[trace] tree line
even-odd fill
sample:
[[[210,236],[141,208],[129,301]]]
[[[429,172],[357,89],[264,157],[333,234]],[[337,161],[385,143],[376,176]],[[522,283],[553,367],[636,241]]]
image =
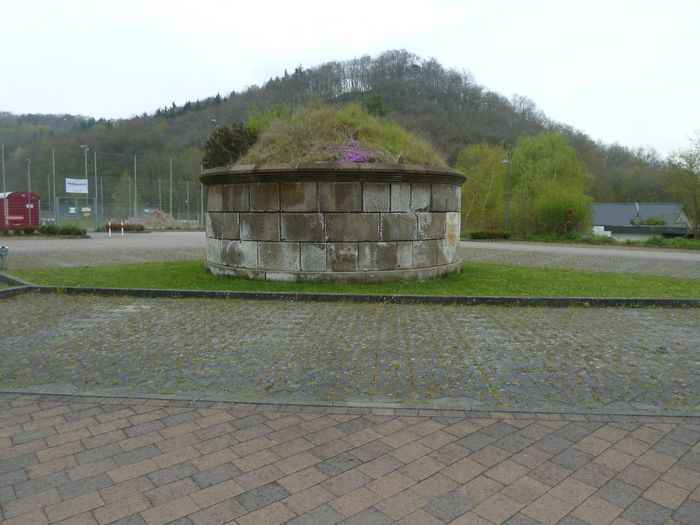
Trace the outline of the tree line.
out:
[[[551,120],[530,100],[523,96],[505,97],[478,84],[469,73],[445,68],[434,59],[423,59],[404,50],[393,50],[374,57],[364,56],[345,61],[334,61],[310,68],[299,66],[258,86],[181,105],[171,104],[129,119],[108,120],[66,115],[15,115],[0,112],[0,143],[5,143],[8,189],[24,189],[25,158],[32,159],[32,168],[43,174],[49,167],[52,149],[62,152],[61,170],[68,176],[80,176],[84,167],[80,145],[86,144],[94,151],[110,153],[98,167],[116,181],[128,170],[118,155],[174,159],[176,179],[197,184],[205,142],[218,123],[228,125],[245,121],[253,114],[270,107],[305,105],[317,99],[334,105],[352,101],[367,103],[379,97],[388,117],[412,132],[430,141],[452,164],[456,166],[465,146],[483,144],[510,152],[523,137],[535,137],[542,134],[560,134],[576,154],[588,176],[587,195],[597,202],[672,200],[674,196],[667,183],[669,163],[652,150],[632,149],[615,144],[605,144],[594,141],[580,130]]]

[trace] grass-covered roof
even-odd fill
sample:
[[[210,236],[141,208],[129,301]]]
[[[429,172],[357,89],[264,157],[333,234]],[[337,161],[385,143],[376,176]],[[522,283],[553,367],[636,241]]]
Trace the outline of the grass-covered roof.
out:
[[[268,164],[289,163],[294,165],[320,162],[404,164],[443,167],[448,166],[440,154],[426,141],[411,134],[392,121],[372,115],[360,104],[351,104],[339,108],[321,105],[300,109],[270,112],[253,116],[249,125],[257,134],[257,139],[250,149],[236,161],[236,165],[249,164],[263,165]]]

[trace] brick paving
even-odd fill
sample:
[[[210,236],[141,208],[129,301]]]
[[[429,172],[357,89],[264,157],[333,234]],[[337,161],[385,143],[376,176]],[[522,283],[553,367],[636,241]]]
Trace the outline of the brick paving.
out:
[[[581,415],[273,405],[216,402],[103,398],[0,393],[0,520],[5,524],[236,524],[471,524],[697,524],[700,513],[700,417]]]

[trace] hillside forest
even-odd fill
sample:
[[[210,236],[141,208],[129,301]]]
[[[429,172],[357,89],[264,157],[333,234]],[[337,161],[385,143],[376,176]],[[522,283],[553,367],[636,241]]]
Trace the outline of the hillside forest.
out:
[[[96,189],[104,209],[131,211],[156,206],[177,215],[197,197],[204,145],[217,126],[244,122],[270,108],[299,108],[319,101],[334,106],[354,102],[362,104],[373,114],[393,121],[432,144],[450,164],[464,171],[470,179],[463,189],[464,226],[472,228],[502,228],[506,169],[511,169],[512,186],[510,222],[525,231],[541,228],[556,230],[576,229],[588,223],[586,208],[590,202],[669,201],[692,198],[691,191],[682,187],[678,170],[689,170],[680,157],[663,159],[653,150],[596,142],[583,132],[568,125],[550,120],[532,101],[523,96],[506,97],[479,85],[469,73],[445,68],[434,59],[424,59],[401,49],[377,55],[330,62],[310,68],[299,67],[244,90],[178,105],[174,103],[131,118],[108,120],[70,115],[18,115],[0,112],[0,143],[4,145],[7,191],[25,191],[29,185],[45,201],[66,196],[59,182],[53,195],[52,168],[58,182],[65,177],[83,178],[87,170],[91,196]],[[525,218],[529,209],[541,207],[565,207],[569,214],[567,225],[532,224]],[[543,193],[555,195],[554,204],[537,201]],[[689,179],[692,186],[697,168],[691,166]],[[98,178],[97,188],[93,186],[93,175]],[[168,209],[171,187],[173,204]]]

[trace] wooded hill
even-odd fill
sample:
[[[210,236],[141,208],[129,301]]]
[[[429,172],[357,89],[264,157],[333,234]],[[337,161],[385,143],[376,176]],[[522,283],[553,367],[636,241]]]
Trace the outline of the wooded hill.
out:
[[[57,177],[82,177],[84,172],[83,144],[89,145],[89,176],[93,173],[93,152],[97,153],[98,172],[104,183],[104,202],[128,200],[125,183],[132,174],[135,154],[140,175],[145,181],[168,177],[169,159],[173,159],[177,191],[181,191],[186,180],[197,186],[203,147],[213,128],[212,118],[224,125],[247,120],[253,113],[275,105],[304,105],[316,99],[332,104],[356,101],[361,103],[380,102],[388,117],[414,133],[427,139],[454,165],[462,148],[467,144],[482,143],[511,147],[521,135],[536,135],[545,131],[563,132],[593,178],[592,197],[594,201],[669,201],[664,185],[665,162],[653,152],[597,143],[573,127],[552,121],[526,97],[507,98],[480,85],[467,73],[444,68],[435,59],[424,59],[403,50],[386,52],[376,57],[365,56],[346,61],[330,62],[307,69],[300,66],[268,81],[263,85],[178,106],[173,104],[130,119],[106,120],[67,115],[16,115],[0,112],[0,142],[5,145],[8,190],[24,190],[27,186],[27,159],[31,159],[32,189],[44,196],[51,170],[51,150],[55,148]],[[138,198],[145,198],[153,185]]]

